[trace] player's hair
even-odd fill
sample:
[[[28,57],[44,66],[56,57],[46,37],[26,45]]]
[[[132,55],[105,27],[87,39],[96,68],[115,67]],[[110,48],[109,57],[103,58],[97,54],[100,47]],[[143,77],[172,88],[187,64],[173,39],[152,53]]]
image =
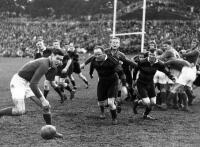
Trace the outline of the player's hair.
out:
[[[55,49],[55,47],[52,51],[53,54],[56,55],[64,56],[64,54],[62,50],[60,49]]]
[[[112,37],[111,36],[110,41],[116,39],[120,41],[120,38],[118,37]]]
[[[93,50],[97,49],[101,49],[103,53],[104,51],[104,50],[103,46],[96,45],[98,46],[95,46]]]
[[[170,40],[166,40],[168,41],[164,41],[163,44],[165,44],[172,45],[172,41]]]

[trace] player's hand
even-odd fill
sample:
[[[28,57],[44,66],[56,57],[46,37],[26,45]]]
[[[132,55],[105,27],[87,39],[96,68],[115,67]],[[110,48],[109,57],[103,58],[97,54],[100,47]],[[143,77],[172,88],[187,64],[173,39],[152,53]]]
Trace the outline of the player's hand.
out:
[[[80,66],[81,69],[84,69],[85,65],[83,62]]]
[[[126,86],[122,86],[121,89],[121,97],[123,101],[125,98],[127,98],[128,94],[128,91]]]
[[[46,110],[50,109],[50,106],[49,101],[44,98],[42,99],[41,100],[42,106],[44,110]]]
[[[62,71],[63,74],[67,72],[68,69],[65,69],[65,67]]]

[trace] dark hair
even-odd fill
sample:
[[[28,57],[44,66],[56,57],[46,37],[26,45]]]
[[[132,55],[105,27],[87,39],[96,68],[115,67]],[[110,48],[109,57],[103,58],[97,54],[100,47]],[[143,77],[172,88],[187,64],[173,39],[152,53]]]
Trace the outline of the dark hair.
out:
[[[64,56],[64,52],[60,49],[55,49],[55,47],[52,51],[53,54],[56,55]]]
[[[172,45],[172,42],[169,40],[166,41],[162,43],[165,44]]]
[[[104,50],[103,46],[97,46],[99,45],[95,46],[93,50],[97,49],[101,49],[103,53],[104,51]]]

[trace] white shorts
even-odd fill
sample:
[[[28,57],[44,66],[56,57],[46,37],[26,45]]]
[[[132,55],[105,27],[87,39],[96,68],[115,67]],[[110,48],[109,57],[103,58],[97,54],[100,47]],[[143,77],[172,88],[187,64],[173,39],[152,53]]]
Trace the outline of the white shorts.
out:
[[[185,67],[187,66],[183,67],[181,73],[179,77],[177,78],[176,83],[178,83],[182,85],[186,85],[190,87],[192,87],[192,85],[196,78],[196,73],[197,71],[195,66],[193,67]]]
[[[156,71],[155,75],[154,76],[154,83],[165,84],[167,83],[167,76],[165,75],[166,74],[160,71]]]
[[[10,88],[13,102],[15,106],[15,109],[20,110],[25,110],[25,104],[24,99],[27,98],[35,96],[33,92],[32,91],[29,86],[29,81],[28,83],[25,79],[21,78],[18,74],[15,74],[12,78],[10,84]]]

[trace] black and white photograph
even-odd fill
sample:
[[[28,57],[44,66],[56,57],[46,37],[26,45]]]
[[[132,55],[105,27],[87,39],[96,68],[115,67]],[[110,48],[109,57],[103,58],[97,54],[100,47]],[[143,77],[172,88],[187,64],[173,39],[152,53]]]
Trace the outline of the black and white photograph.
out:
[[[200,22],[200,0],[0,0],[0,133],[0,147],[7,147],[196,147],[200,146]]]

